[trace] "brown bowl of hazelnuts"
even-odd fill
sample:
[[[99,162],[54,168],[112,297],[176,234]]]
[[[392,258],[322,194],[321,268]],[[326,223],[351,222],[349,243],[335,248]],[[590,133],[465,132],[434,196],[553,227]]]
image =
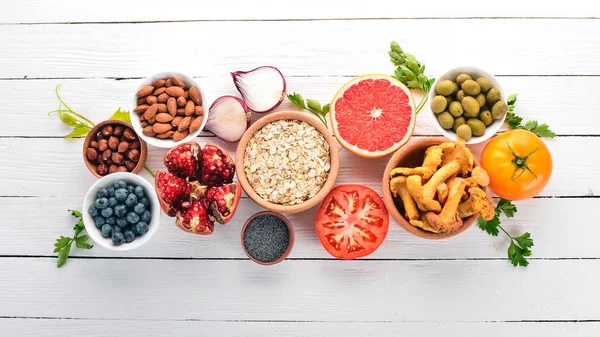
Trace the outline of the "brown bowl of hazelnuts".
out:
[[[139,138],[131,125],[125,122],[117,120],[106,120],[96,125],[88,134],[84,142],[83,149],[83,155],[85,164],[92,174],[99,178],[115,172],[124,172],[139,173],[145,163],[147,156],[147,147],[146,142]]]

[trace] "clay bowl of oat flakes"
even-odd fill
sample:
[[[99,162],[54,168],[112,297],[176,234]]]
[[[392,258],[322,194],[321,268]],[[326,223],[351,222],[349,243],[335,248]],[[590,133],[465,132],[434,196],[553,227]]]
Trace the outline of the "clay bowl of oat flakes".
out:
[[[315,206],[329,193],[335,182],[339,168],[339,156],[337,144],[324,124],[314,116],[301,112],[277,112],[261,118],[249,127],[240,141],[236,153],[236,171],[238,179],[247,195],[263,208],[276,212],[288,214],[300,212]]]

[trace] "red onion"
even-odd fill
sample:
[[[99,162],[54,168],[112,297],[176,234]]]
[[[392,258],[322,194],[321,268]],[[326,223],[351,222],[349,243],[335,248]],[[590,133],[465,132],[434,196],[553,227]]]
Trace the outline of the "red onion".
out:
[[[209,110],[208,118],[204,130],[209,131],[222,140],[229,142],[236,142],[240,140],[243,134],[249,126],[251,115],[245,102],[237,97],[227,95],[218,98],[213,102]]]
[[[268,112],[279,106],[285,97],[286,83],[284,76],[277,68],[270,66],[262,66],[249,71],[238,71],[230,73],[238,90],[247,104],[250,110],[260,113]]]

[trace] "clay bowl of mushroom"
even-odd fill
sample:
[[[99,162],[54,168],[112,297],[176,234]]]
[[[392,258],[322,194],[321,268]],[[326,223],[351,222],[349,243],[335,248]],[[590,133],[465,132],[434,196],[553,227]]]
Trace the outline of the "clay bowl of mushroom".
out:
[[[463,232],[473,224],[479,216],[490,221],[494,216],[493,200],[487,190],[489,176],[463,142],[451,142],[444,138],[415,138],[395,153],[390,159],[386,167],[382,182],[384,201],[391,216],[397,223],[411,234],[428,239],[443,239],[455,236]]]

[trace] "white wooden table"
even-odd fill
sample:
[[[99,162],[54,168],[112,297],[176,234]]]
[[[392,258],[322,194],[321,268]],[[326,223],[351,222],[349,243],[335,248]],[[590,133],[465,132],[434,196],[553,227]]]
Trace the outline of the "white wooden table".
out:
[[[0,92],[3,98],[0,125],[0,336],[180,336],[189,335],[212,336],[600,336],[600,248],[598,231],[600,143],[600,7],[590,1],[568,1],[556,6],[513,1],[486,3],[482,1],[409,3],[372,0],[342,5],[320,1],[189,1],[167,2],[3,0],[0,4]],[[160,231],[148,245],[129,253],[115,253],[96,247],[90,251],[75,250],[64,268],[57,269],[52,245],[57,236],[72,233],[73,221],[66,209],[81,208],[82,198],[95,179],[85,168],[81,155],[82,138],[70,141],[61,138],[68,130],[45,114],[58,106],[53,89],[60,82],[64,99],[75,109],[99,123],[120,106],[129,109],[131,95],[143,76],[175,68],[195,77],[215,95],[237,94],[228,73],[261,65],[276,65],[286,76],[289,90],[326,102],[347,79],[363,73],[393,73],[386,52],[392,39],[427,65],[428,74],[434,77],[456,65],[476,65],[498,75],[507,93],[519,93],[518,114],[548,123],[559,137],[546,141],[554,157],[554,176],[539,197],[518,203],[517,217],[502,222],[511,233],[531,232],[535,242],[529,268],[514,268],[506,258],[508,239],[491,237],[475,226],[456,238],[434,243],[412,236],[393,223],[383,246],[366,260],[336,261],[323,250],[314,233],[315,210],[292,216],[297,242],[288,260],[267,268],[248,261],[240,247],[239,234],[243,222],[260,208],[247,198],[243,198],[233,221],[210,236],[192,236],[175,227],[171,218],[163,217]],[[364,160],[343,150],[338,183],[361,183],[381,191],[380,180],[387,159]],[[419,116],[415,136],[437,135],[425,113]],[[150,148],[147,164],[154,170],[161,168],[164,150]],[[213,137],[204,137],[199,142],[219,142]],[[279,110],[292,107],[286,101]]]

